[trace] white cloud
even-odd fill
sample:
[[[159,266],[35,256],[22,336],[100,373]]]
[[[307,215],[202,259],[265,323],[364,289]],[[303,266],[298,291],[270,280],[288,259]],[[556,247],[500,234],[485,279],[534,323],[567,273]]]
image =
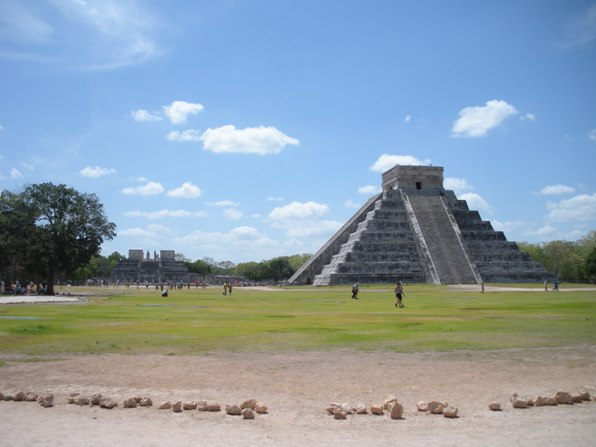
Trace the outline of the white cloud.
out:
[[[149,195],[156,195],[160,194],[164,192],[164,187],[160,183],[154,182],[149,182],[145,185],[136,187],[129,187],[125,188],[121,191],[123,194],[148,196]]]
[[[225,219],[230,220],[240,220],[243,216],[243,212],[239,210],[232,208],[228,208],[230,209],[225,209],[222,214]]]
[[[326,220],[322,218],[330,211],[327,205],[310,201],[308,202],[293,202],[284,206],[275,208],[268,214],[268,219],[272,227],[284,230],[287,238],[310,238],[315,236],[331,234],[337,230],[342,224],[341,222]]]
[[[557,232],[556,228],[553,227],[549,225],[545,225],[536,230],[530,233],[532,234],[532,235],[544,238],[546,237],[550,237],[551,236]]]
[[[578,195],[569,199],[563,200],[559,202],[551,202],[547,204],[548,213],[546,218],[550,221],[557,222],[584,222],[596,220],[596,193],[591,195],[585,194]]]
[[[211,202],[207,202],[207,205],[217,207],[235,207],[239,206],[239,204],[235,202],[228,200],[221,200],[223,201]]]
[[[467,182],[467,180],[459,178],[454,178],[446,177],[444,181],[443,185],[446,190],[452,190],[457,194],[462,193],[466,191],[470,191],[474,190],[473,186]]]
[[[305,219],[321,217],[329,212],[329,207],[324,204],[320,204],[312,201],[304,202],[299,202],[295,201],[290,204],[274,208],[267,217],[272,221],[282,221],[298,219]]]
[[[287,145],[299,145],[299,140],[288,136],[278,130],[274,127],[257,127],[241,129],[236,129],[235,125],[226,125],[218,128],[210,128],[205,131],[201,137],[204,149],[216,153],[240,153],[264,155],[279,153]]]
[[[21,172],[16,168],[12,168],[10,172],[10,177],[11,179],[15,179],[22,178],[23,176]]]
[[[596,4],[593,4],[581,13],[569,18],[563,25],[563,40],[558,46],[562,48],[572,48],[587,45],[596,40]]]
[[[54,29],[48,23],[38,16],[34,10],[28,10],[25,2],[5,1],[0,3],[0,38],[13,41],[20,43],[42,43],[48,41],[54,33]]]
[[[410,116],[409,114],[404,117],[404,123],[406,123],[406,124],[411,122],[411,117],[412,119],[411,114]]]
[[[119,0],[77,0],[73,1],[52,1],[44,2],[44,7],[40,8],[37,2],[19,2],[21,7],[15,23],[11,24],[11,31],[18,41],[28,41],[39,45],[32,47],[32,53],[13,55],[18,58],[49,63],[60,63],[61,67],[89,70],[107,70],[142,63],[159,53],[151,34],[157,24],[146,5],[138,6],[136,2],[123,2]],[[60,48],[59,52],[51,52],[51,48]],[[4,19],[14,21],[15,16]]]
[[[186,198],[195,198],[200,197],[201,193],[200,188],[196,186],[189,182],[185,182],[178,188],[173,189],[167,192],[167,197]]]
[[[587,135],[588,139],[594,141],[596,141],[596,128],[591,130],[590,130]]]
[[[114,169],[108,168],[104,168],[97,166],[93,167],[87,166],[80,171],[80,175],[91,178],[98,178],[106,175],[115,174],[117,171]]]
[[[459,200],[465,200],[467,203],[469,208],[472,210],[491,212],[492,211],[490,207],[486,201],[479,195],[475,193],[465,193],[458,196]]]
[[[452,137],[483,137],[489,130],[499,126],[508,118],[518,113],[516,109],[505,101],[499,100],[492,100],[486,102],[485,106],[472,106],[463,108],[459,113],[459,117],[452,127]]]
[[[369,169],[375,172],[384,172],[396,165],[426,165],[430,164],[430,160],[420,160],[413,156],[407,155],[398,155],[382,154]]]
[[[268,196],[266,200],[269,201],[276,202],[283,201],[283,197]]]
[[[172,131],[166,135],[166,139],[170,141],[181,142],[196,142],[200,141],[201,133],[197,130],[189,129],[181,132],[179,131]]]
[[[359,194],[363,194],[370,195],[379,193],[381,191],[381,187],[373,185],[365,185],[358,188],[357,191]]]
[[[165,114],[170,120],[174,124],[181,124],[187,122],[188,115],[193,115],[198,113],[204,109],[204,106],[198,103],[191,103],[184,101],[174,101],[168,106],[163,106],[163,110]]]
[[[522,221],[510,221],[502,222],[494,219],[491,220],[491,224],[496,231],[502,231],[505,233],[509,232],[527,228],[528,224]]]
[[[163,210],[153,211],[139,211],[141,210],[128,211],[123,214],[127,217],[138,217],[153,220],[170,217],[178,218],[197,217],[207,217],[208,215],[206,212],[202,211],[172,210],[164,209]]]
[[[131,115],[135,121],[141,122],[145,122],[158,121],[162,120],[162,117],[157,114],[154,114],[142,109],[138,109],[138,110],[133,111],[132,110]]]
[[[543,187],[540,191],[540,194],[545,195],[554,195],[567,194],[575,192],[574,188],[566,185],[558,184],[556,185],[552,185]]]
[[[171,230],[169,228],[162,225],[155,224],[151,224],[145,229],[137,227],[122,230],[118,231],[118,236],[122,236],[138,238],[159,238],[165,234],[170,234]]]
[[[529,121],[535,121],[536,119],[536,118],[535,114],[531,113],[526,113],[519,118],[524,121],[526,120]]]
[[[195,231],[185,236],[174,241],[182,246],[192,248],[198,252],[203,253],[207,256],[211,256],[217,259],[234,259],[243,258],[240,262],[253,261],[260,258],[270,258],[272,254],[276,252],[280,255],[284,253],[285,249],[282,243],[273,239],[254,228],[249,226],[239,226],[227,232],[211,232]]]

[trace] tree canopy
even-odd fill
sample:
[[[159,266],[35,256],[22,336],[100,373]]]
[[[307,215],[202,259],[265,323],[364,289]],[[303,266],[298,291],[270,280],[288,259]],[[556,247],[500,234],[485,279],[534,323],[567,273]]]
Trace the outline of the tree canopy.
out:
[[[29,185],[20,194],[3,191],[0,195],[0,246],[3,272],[7,269],[8,279],[13,280],[19,274],[45,278],[47,283],[47,293],[52,294],[55,281],[58,274],[72,275],[77,268],[86,264],[99,253],[102,243],[115,237],[115,224],[108,221],[97,195],[81,193],[64,185],[55,185],[51,183]]]

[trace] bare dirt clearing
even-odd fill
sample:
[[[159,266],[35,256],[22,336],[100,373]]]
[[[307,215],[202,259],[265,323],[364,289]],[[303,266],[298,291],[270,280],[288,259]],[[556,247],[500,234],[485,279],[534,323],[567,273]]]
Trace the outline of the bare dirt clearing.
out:
[[[0,368],[0,391],[14,393],[21,390],[55,394],[55,407],[46,409],[29,402],[0,402],[1,445],[89,446],[122,445],[134,446],[201,445],[321,446],[384,445],[533,445],[550,446],[591,444],[596,434],[596,402],[519,410],[511,407],[508,396],[513,392],[532,397],[541,394],[553,395],[559,388],[574,392],[583,388],[596,395],[596,346],[587,346],[526,350],[408,354],[383,352],[365,353],[353,351],[232,354],[220,353],[199,356],[117,355],[70,356],[49,361],[35,361],[19,356],[4,356],[5,366]],[[219,413],[188,411],[176,414],[169,410],[158,410],[156,405],[163,401],[217,401],[223,405],[241,402],[252,397],[267,404],[270,412],[251,421]],[[395,394],[404,408],[403,420],[391,420],[388,416],[350,415],[346,421],[338,421],[325,414],[325,407],[332,402],[370,405],[381,402],[388,394]],[[119,406],[112,410],[66,404],[70,392],[87,394],[100,393],[118,401]],[[441,399],[460,409],[458,420],[416,412],[417,401]],[[134,396],[148,396],[155,402],[152,408],[123,409],[123,400]],[[487,405],[493,401],[501,402],[504,412],[490,412]]]

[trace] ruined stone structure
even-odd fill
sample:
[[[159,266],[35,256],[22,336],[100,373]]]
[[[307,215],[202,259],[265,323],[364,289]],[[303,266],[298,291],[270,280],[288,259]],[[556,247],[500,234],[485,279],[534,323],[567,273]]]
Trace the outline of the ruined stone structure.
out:
[[[148,250],[145,255],[143,250],[130,249],[128,259],[119,262],[114,269],[111,276],[113,282],[119,281],[121,283],[143,283],[148,282],[152,284],[156,283],[169,282],[188,281],[188,270],[182,261],[176,261],[175,256],[175,251],[171,250],[161,250],[159,255],[155,251],[152,259]]]
[[[370,198],[343,227],[339,229],[323,247],[290,278],[290,284],[311,284],[320,285],[349,284],[357,281],[367,283],[392,283],[398,280],[414,283],[449,284],[471,284],[485,282],[527,282],[544,281],[546,274],[545,269],[524,253],[520,252],[516,243],[507,241],[503,233],[493,229],[490,222],[482,220],[478,212],[469,210],[466,201],[457,199],[453,191],[445,190],[443,186],[443,168],[430,166],[397,166],[382,174],[382,192]]]

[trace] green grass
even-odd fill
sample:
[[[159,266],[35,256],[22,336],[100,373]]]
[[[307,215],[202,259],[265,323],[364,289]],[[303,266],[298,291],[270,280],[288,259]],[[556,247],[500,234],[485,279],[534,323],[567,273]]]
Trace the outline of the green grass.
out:
[[[0,305],[0,353],[36,355],[52,354],[133,353],[187,354],[218,351],[239,352],[301,350],[381,350],[402,352],[472,350],[548,347],[596,343],[596,292],[592,290],[561,292],[534,292],[512,291],[499,292],[457,291],[443,286],[413,285],[406,288],[405,309],[395,309],[391,286],[362,287],[359,301],[350,300],[350,287],[316,288],[302,287],[269,291],[235,288],[232,296],[223,296],[220,289],[197,289],[175,291],[166,299],[153,289],[93,289],[106,295],[92,297],[85,304],[42,304]]]

